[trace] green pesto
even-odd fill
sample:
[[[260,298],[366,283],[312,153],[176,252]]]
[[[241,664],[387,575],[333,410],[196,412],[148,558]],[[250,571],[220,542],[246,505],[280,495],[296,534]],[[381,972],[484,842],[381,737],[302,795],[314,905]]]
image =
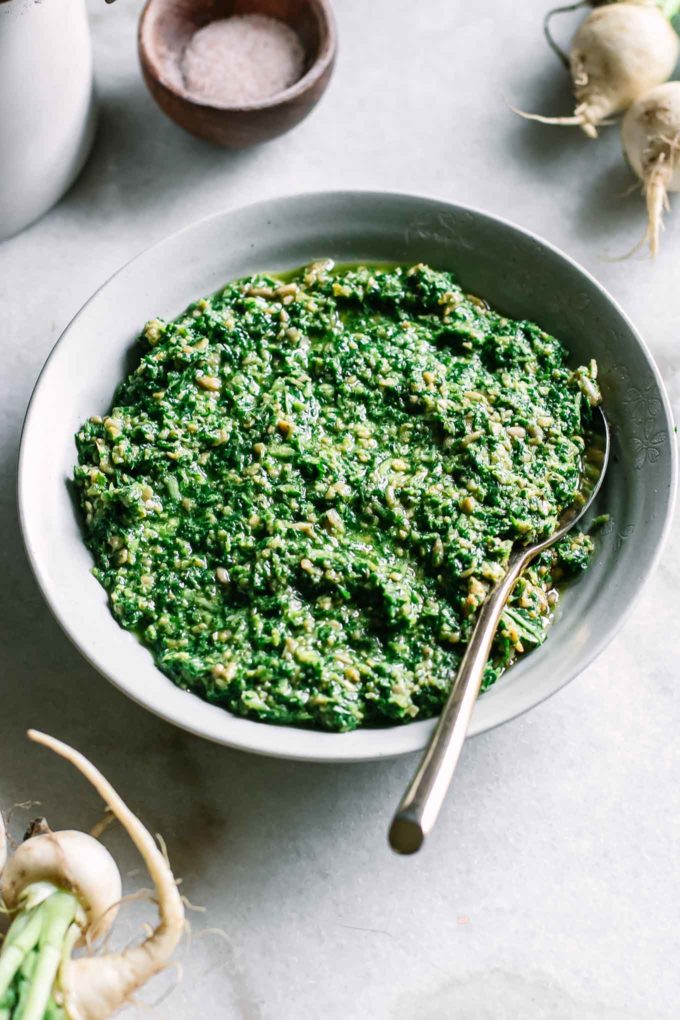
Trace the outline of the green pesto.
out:
[[[530,322],[509,320],[462,291],[451,274],[426,267],[337,267],[317,263],[284,277],[260,274],[229,284],[215,296],[195,303],[174,322],[151,321],[141,336],[138,366],[118,387],[109,416],[91,418],[78,433],[75,478],[96,575],[107,590],[115,617],[150,649],[158,665],[176,684],[237,714],[265,721],[341,731],[430,717],[441,708],[485,594],[503,573],[512,545],[550,532],[578,489],[590,406],[599,399],[594,366],[571,370],[561,343]],[[502,622],[483,685],[488,688],[519,653],[543,642],[559,576],[584,569],[593,544],[578,534],[541,557],[518,584]]]

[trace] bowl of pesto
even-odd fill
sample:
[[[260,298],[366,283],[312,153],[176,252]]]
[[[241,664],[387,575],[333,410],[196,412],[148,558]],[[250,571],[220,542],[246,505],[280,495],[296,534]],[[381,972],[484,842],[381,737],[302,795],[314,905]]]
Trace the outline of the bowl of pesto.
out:
[[[592,520],[531,566],[516,588],[499,629],[470,732],[481,732],[534,706],[582,670],[613,636],[659,553],[671,512],[675,469],[669,409],[657,370],[629,321],[594,280],[562,254],[531,235],[483,213],[416,196],[366,193],[327,193],[275,200],[211,218],[162,242],[127,265],[92,298],[64,333],[41,375],[27,415],[20,461],[20,512],[27,550],[43,592],[67,634],[100,672],[156,714],[207,738],[255,752],[316,760],[358,760],[406,753],[425,746],[485,597],[504,572],[512,546],[551,532],[561,511],[574,500],[587,464],[592,407],[603,399],[614,433],[614,459]]]

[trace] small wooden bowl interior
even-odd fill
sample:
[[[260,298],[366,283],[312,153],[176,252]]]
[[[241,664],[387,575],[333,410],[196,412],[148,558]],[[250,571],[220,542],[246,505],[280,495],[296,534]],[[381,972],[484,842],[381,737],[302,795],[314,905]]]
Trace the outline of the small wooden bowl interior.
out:
[[[306,115],[318,100],[325,88],[331,73],[336,50],[336,34],[333,16],[327,0],[148,0],[140,21],[139,34],[139,53],[145,80],[155,99],[169,116],[189,131],[220,144],[239,146],[266,140],[289,129]],[[246,14],[257,14],[275,18],[288,24],[299,36],[306,53],[302,77],[287,89],[260,101],[240,106],[221,106],[192,95],[186,90],[181,71],[181,60],[185,49],[195,32],[214,20]]]

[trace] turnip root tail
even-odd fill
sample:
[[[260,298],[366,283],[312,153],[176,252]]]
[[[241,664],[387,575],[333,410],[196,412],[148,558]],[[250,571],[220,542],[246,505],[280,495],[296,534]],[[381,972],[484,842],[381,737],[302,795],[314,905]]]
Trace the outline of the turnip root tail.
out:
[[[184,907],[169,865],[150,834],[96,767],[83,755],[62,742],[31,729],[28,734],[30,739],[50,749],[74,765],[93,786],[125,829],[142,856],[157,893],[160,922],[150,936],[139,946],[134,946],[117,953],[68,961],[62,969],[61,983],[67,1015],[72,1020],[107,1020],[131,998],[136,990],[165,967],[184,931]]]
[[[579,126],[589,138],[598,138],[597,128],[613,122],[601,119],[590,115],[591,111],[582,107],[577,107],[574,115],[569,116],[553,117],[529,113],[514,107],[510,107],[514,112],[525,119],[548,125],[567,126]]]
[[[648,217],[648,224],[645,239],[648,243],[651,255],[654,259],[658,253],[660,233],[663,228],[663,212],[670,209],[668,197],[668,186],[673,172],[665,154],[661,154],[648,172],[643,185]]]
[[[632,170],[641,182],[647,209],[647,230],[640,244],[648,243],[651,254],[655,256],[658,251],[664,211],[669,209],[668,193],[680,191],[680,81],[671,81],[650,90],[628,110],[623,120],[621,133],[624,152]]]

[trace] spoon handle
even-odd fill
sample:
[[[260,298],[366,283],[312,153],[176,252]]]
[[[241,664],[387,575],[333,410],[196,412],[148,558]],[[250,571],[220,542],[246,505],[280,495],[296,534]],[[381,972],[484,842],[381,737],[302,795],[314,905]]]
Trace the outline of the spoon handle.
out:
[[[397,853],[408,854],[416,852],[433,827],[448,789],[461,752],[495,634],[507,601],[520,574],[529,558],[525,549],[512,554],[506,575],[492,591],[484,603],[447,700],[424,756],[394,816],[389,833],[390,844]]]

